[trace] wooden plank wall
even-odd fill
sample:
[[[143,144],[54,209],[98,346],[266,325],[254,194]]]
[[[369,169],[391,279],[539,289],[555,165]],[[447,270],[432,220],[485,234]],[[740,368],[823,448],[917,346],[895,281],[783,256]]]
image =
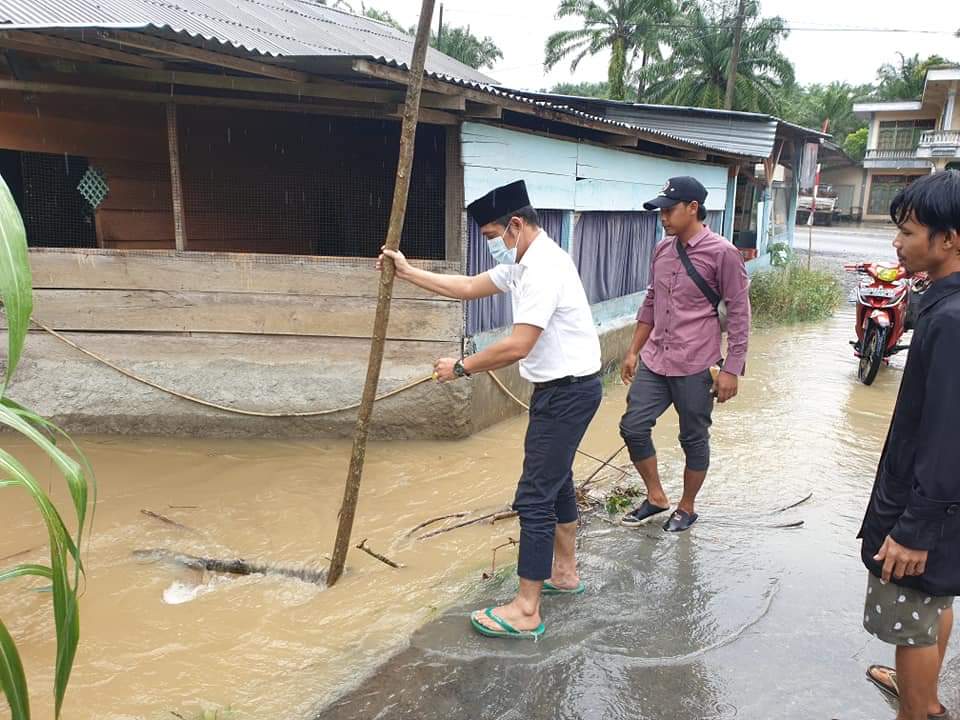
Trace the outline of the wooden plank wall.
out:
[[[120,251],[72,251],[33,249],[30,253],[35,289],[35,318],[55,329],[67,331],[136,333],[151,332],[191,332],[241,334],[264,334],[356,338],[368,337],[373,325],[379,276],[372,263],[308,257],[278,260],[257,255],[192,253],[132,253]],[[392,340],[458,342],[462,336],[462,303],[434,297],[410,284],[397,280],[388,337]],[[459,263],[418,263],[439,272],[456,272]]]
[[[372,255],[382,243],[389,213],[399,131],[397,123],[364,121],[295,114],[182,106],[178,108],[188,250],[298,254]],[[164,106],[85,98],[65,100],[52,95],[0,91],[0,149],[85,157],[105,174],[111,192],[96,213],[98,246],[115,249],[175,249],[165,110]],[[418,132],[418,149],[405,234],[411,256],[445,258],[445,244],[459,248],[462,194],[445,183],[447,168],[431,159],[444,156],[444,144],[456,149],[457,135],[450,144],[437,129],[424,124]],[[451,158],[452,180],[462,189],[457,155]],[[457,207],[444,216],[446,195]],[[429,142],[440,143],[439,153]]]
[[[572,209],[575,204],[577,157],[577,142],[553,139],[476,123],[464,123],[462,130],[462,155],[464,167],[464,198],[467,205],[496,187],[522,179],[526,182],[532,200],[539,208]]]
[[[113,159],[102,157],[90,157],[90,164],[105,172],[109,188],[109,194],[97,211],[96,216],[98,240],[101,247],[129,249],[175,249],[175,243],[169,163]]]
[[[67,100],[46,93],[28,97],[23,93],[4,91],[0,93],[0,148],[19,151],[87,157],[92,165],[104,171],[110,190],[109,195],[96,213],[98,243],[104,248],[165,249],[174,247],[168,159],[163,108],[159,106],[80,97]]]
[[[725,206],[727,182],[727,167],[631,153],[585,144],[578,146],[576,205],[576,211],[642,210],[643,203],[660,193],[667,178],[687,175],[696,177],[708,189],[707,210],[723,210]]]
[[[463,127],[463,150],[465,197],[467,204],[497,186],[520,179],[525,180],[532,200],[537,207],[578,211],[641,211],[643,203],[659,192],[667,178],[682,175],[695,175],[708,189],[708,209],[722,210],[725,204],[727,177],[726,166],[670,159],[542,136],[475,123],[465,123]]]

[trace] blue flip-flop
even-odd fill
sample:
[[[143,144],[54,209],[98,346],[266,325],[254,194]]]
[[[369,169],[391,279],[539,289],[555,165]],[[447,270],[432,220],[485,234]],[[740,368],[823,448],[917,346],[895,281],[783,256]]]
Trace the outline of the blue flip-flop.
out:
[[[686,531],[698,520],[698,513],[689,513],[678,508],[670,517],[663,527],[664,531],[673,533]]]
[[[586,584],[582,581],[574,588],[561,588],[556,586],[548,580],[543,582],[542,595],[546,596],[567,595],[580,595],[584,593],[586,589]]]
[[[499,638],[522,639],[537,639],[545,633],[545,627],[543,623],[533,630],[525,631],[518,630],[511,625],[505,620],[493,613],[494,608],[487,608],[482,612],[491,620],[500,626],[501,630],[495,630],[488,627],[479,622],[475,619],[474,614],[470,616],[471,624],[475,631],[487,637]]]

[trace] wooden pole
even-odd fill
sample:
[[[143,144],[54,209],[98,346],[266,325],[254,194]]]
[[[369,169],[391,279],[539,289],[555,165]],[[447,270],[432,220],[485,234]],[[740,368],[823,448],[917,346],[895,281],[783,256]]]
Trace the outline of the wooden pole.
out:
[[[388,257],[384,264],[379,286],[378,300],[365,385],[356,425],[352,452],[339,519],[339,525],[327,583],[331,587],[338,581],[343,572],[355,517],[364,462],[370,420],[377,391],[389,318],[395,272],[394,264]],[[435,1],[423,0],[410,68],[405,107],[403,114],[395,190],[385,247],[398,250],[405,217],[414,150],[425,61]]]
[[[176,104],[168,103],[166,107],[171,188],[176,250],[181,252],[186,250],[186,233],[180,162],[179,139]]]

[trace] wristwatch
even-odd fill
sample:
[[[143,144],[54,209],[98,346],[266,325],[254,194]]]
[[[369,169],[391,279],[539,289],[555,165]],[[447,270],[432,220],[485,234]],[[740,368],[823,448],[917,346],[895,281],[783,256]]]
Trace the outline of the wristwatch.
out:
[[[462,361],[459,360],[454,363],[453,370],[455,377],[470,377],[470,373],[466,371]]]

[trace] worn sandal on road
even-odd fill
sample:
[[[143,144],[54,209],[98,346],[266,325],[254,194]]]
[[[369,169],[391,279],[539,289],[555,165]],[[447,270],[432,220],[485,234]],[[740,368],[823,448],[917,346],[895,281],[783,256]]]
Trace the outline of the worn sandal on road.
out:
[[[871,665],[867,670],[866,675],[867,679],[883,692],[892,698],[899,700],[899,689],[897,679],[897,675],[895,669],[888,666],[880,665]],[[928,720],[950,720],[950,715],[946,708],[941,705],[941,712],[936,714],[928,714]],[[884,674],[887,680],[882,679]]]
[[[533,630],[522,631],[515,628],[505,620],[499,617],[493,612],[494,608],[486,608],[483,612],[485,616],[498,625],[502,629],[498,630],[492,629],[481,623],[475,617],[476,613],[471,614],[471,624],[475,631],[488,637],[518,639],[537,639],[545,633],[545,627],[543,623]]]
[[[561,588],[556,586],[548,580],[543,582],[542,595],[546,596],[567,595],[579,595],[584,593],[586,589],[586,584],[582,581],[575,588]]]
[[[657,515],[669,510],[669,507],[659,507],[649,502],[648,500],[644,500],[643,503],[626,515],[621,519],[621,525],[628,527],[637,527],[646,523]]]
[[[670,519],[663,525],[663,530],[667,532],[682,532],[686,531],[698,520],[698,513],[688,513],[685,511],[678,509],[670,516]]]

